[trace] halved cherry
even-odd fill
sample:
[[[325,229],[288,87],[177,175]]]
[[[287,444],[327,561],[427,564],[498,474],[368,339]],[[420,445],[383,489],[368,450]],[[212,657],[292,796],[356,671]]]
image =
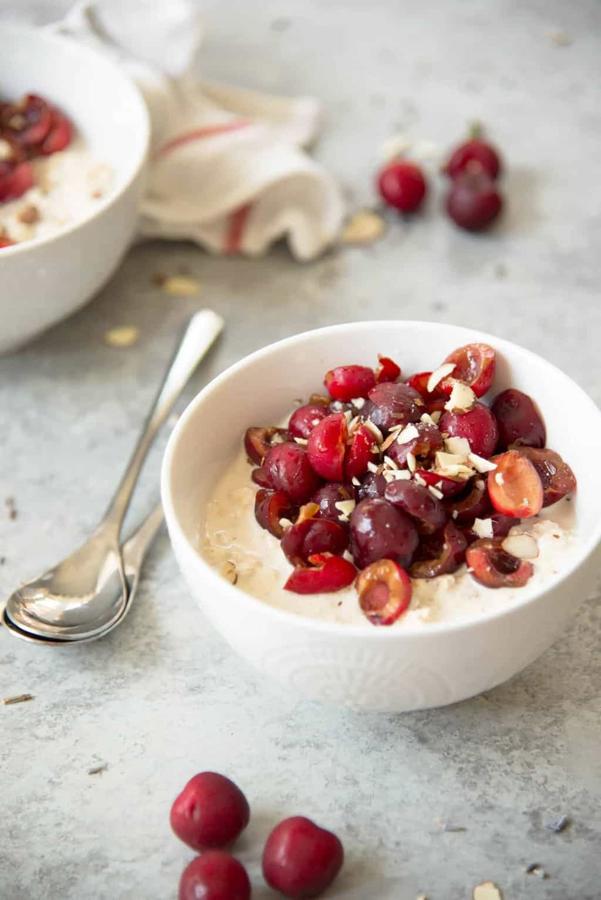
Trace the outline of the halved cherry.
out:
[[[377,441],[372,431],[366,425],[361,425],[353,432],[349,442],[346,457],[345,467],[346,479],[349,481],[354,477],[362,476],[368,470],[368,463],[374,459],[373,448],[377,446]]]
[[[324,553],[338,555],[342,554],[347,547],[349,541],[348,530],[338,523],[330,519],[324,518],[310,518],[295,524],[285,530],[281,542],[282,549],[288,560],[295,566],[306,564],[311,556]]]
[[[386,448],[385,453],[401,468],[406,467],[408,457],[410,453],[415,457],[421,459],[427,459],[433,455],[436,450],[440,450],[443,445],[442,435],[435,425],[418,422],[414,425],[419,435],[403,443],[399,443],[397,438]]]
[[[540,449],[532,447],[520,447],[517,452],[526,457],[534,466],[541,480],[543,488],[543,508],[554,504],[570,493],[576,490],[577,484],[576,477],[569,466],[558,453],[549,449]]]
[[[467,493],[463,496],[445,505],[448,513],[456,524],[461,525],[471,525],[476,517],[480,518],[484,518],[486,513],[491,510],[491,505],[486,488],[485,482],[480,479],[477,479],[467,487]]]
[[[463,480],[455,479],[440,475],[432,471],[420,468],[418,468],[415,473],[416,479],[421,478],[428,486],[432,486],[441,491],[445,497],[452,497],[462,492],[465,488],[466,482]]]
[[[253,426],[246,430],[244,438],[244,445],[247,457],[252,462],[260,465],[267,453],[275,444],[284,442],[289,439],[286,430],[275,427],[269,427]]]
[[[449,377],[444,379],[440,384],[440,388],[443,392],[451,394],[453,379],[461,381],[469,385],[477,397],[483,397],[491,387],[494,377],[496,365],[496,352],[492,347],[484,343],[471,343],[457,349],[447,356],[443,363],[453,363],[455,368]]]
[[[407,572],[397,563],[388,559],[383,559],[373,563],[364,569],[357,578],[356,587],[359,597],[360,608],[373,625],[392,625],[408,607],[410,603],[412,594],[412,584]]]
[[[389,382],[394,382],[401,376],[401,369],[391,358],[380,355],[378,356],[379,363],[375,370],[375,377],[376,383]]]
[[[456,571],[463,562],[467,545],[467,541],[464,535],[453,522],[449,521],[441,532],[423,541],[420,547],[420,555],[427,557],[415,561],[410,568],[410,575],[415,578],[432,578],[444,574],[450,574]]]
[[[492,458],[497,468],[489,473],[487,483],[489,496],[495,509],[502,514],[516,518],[527,518],[537,515],[543,507],[544,493],[541,478],[535,466],[521,451],[511,450]]]
[[[442,392],[438,384],[431,393],[427,386],[432,373],[431,371],[427,371],[414,374],[405,382],[420,393],[424,399],[432,400],[433,399],[447,396]]]
[[[279,539],[283,536],[285,528],[279,523],[281,519],[286,518],[292,521],[296,515],[297,509],[291,502],[289,497],[282,491],[275,491],[262,489],[257,492],[255,499],[255,517],[259,525]]]
[[[311,567],[296,567],[284,585],[284,589],[295,593],[304,594],[324,593],[335,592],[351,585],[355,579],[357,571],[354,565],[342,557],[323,554],[318,554],[310,558]]]
[[[306,404],[296,409],[292,414],[288,423],[288,430],[293,437],[298,437],[303,439],[307,439],[317,424],[329,414],[327,407],[322,404]]]
[[[501,538],[476,540],[466,551],[466,562],[475,580],[489,588],[518,587],[525,585],[534,572],[534,566],[528,561],[519,559],[503,549]]]
[[[0,202],[7,202],[11,200],[17,199],[33,186],[34,182],[34,173],[30,162],[25,161],[16,164],[9,162],[0,162]]]
[[[347,434],[347,423],[344,413],[333,413],[324,418],[312,431],[308,440],[307,451],[309,461],[315,472],[327,480],[339,482],[343,481]]]
[[[368,393],[376,384],[376,378],[373,370],[369,367],[357,365],[346,365],[337,367],[327,372],[324,379],[324,385],[333,399],[338,401],[347,402],[355,398],[366,397]]]
[[[52,121],[49,133],[41,145],[40,152],[44,155],[49,155],[64,150],[71,143],[73,131],[71,124],[68,118],[56,109],[52,109]]]

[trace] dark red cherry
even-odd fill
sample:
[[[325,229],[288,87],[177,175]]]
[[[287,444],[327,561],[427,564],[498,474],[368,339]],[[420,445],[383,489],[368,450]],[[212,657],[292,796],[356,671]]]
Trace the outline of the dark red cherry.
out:
[[[361,568],[386,557],[397,562],[403,567],[407,567],[411,561],[419,540],[415,524],[409,516],[384,499],[362,500],[355,508],[351,516],[351,552],[356,564]]]
[[[499,431],[498,450],[504,450],[513,445],[522,445],[540,448],[544,448],[546,441],[546,431],[544,423],[531,397],[516,389],[508,389],[498,394],[492,405],[492,411],[496,418]]]
[[[274,446],[268,452],[264,460],[262,468],[265,477],[273,489],[283,491],[296,506],[308,501],[320,485],[321,481],[311,465],[305,448],[295,442],[286,442]]]

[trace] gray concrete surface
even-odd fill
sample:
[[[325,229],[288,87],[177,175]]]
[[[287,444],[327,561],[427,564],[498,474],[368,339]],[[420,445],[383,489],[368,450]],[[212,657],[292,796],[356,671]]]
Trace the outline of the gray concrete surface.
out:
[[[207,3],[206,71],[213,76],[276,90],[321,95],[329,115],[316,155],[341,179],[353,204],[372,202],[372,175],[381,140],[399,129],[445,146],[461,134],[465,121],[480,116],[506,154],[508,213],[501,227],[483,238],[457,233],[440,214],[438,187],[424,216],[409,224],[391,220],[387,236],[372,248],[348,249],[301,267],[281,247],[261,261],[211,259],[191,245],[148,244],[133,249],[112,282],[88,307],[0,365],[0,500],[13,495],[19,514],[13,521],[0,506],[0,594],[59,557],[79,541],[101,513],[139,426],[176,332],[192,309],[209,304],[227,318],[228,334],[195,386],[252,349],[301,329],[344,320],[394,316],[472,324],[529,346],[562,367],[600,402],[601,183],[599,179],[601,8],[597,2],[343,2]],[[478,881],[495,880],[507,900],[597,900],[601,895],[599,856],[601,813],[599,605],[593,599],[580,607],[569,634],[519,677],[485,696],[450,708],[401,716],[372,716],[333,711],[285,695],[250,671],[215,635],[189,599],[163,535],[152,553],[136,606],[125,626],[101,642],[78,648],[34,648],[0,634],[0,697],[30,692],[34,701],[0,708],[0,897],[4,900],[96,900],[174,897],[180,871],[191,855],[168,831],[169,803],[190,774],[209,767],[229,773],[245,788],[255,813],[240,854],[251,865],[257,898],[274,896],[260,886],[257,859],[265,830],[281,816],[300,811],[336,829],[347,847],[347,866],[331,897],[383,900],[464,900]],[[203,284],[199,298],[170,298],[151,282],[157,272],[189,272]],[[128,352],[103,345],[104,330],[120,323],[139,326],[142,340]],[[150,461],[136,509],[143,510],[157,494],[158,451]],[[554,835],[543,826],[562,813],[573,818],[568,830]],[[37,5],[42,20],[62,7],[57,2]],[[547,880],[524,872],[535,861],[546,869]],[[466,831],[442,833],[438,819],[461,825]],[[563,30],[572,43],[558,46],[549,34]]]

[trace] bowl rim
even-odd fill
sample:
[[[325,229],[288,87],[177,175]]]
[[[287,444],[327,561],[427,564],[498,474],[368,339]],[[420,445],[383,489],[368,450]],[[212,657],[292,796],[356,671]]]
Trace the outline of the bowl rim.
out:
[[[141,117],[142,128],[135,131],[141,138],[141,143],[137,158],[132,166],[131,171],[119,188],[108,192],[107,196],[100,199],[93,209],[75,221],[59,229],[56,233],[19,242],[2,249],[0,258],[4,260],[46,246],[67,236],[99,217],[125,194],[138,177],[143,169],[149,155],[151,131],[149,113],[141,92],[135,83],[120,66],[99,51],[51,28],[37,28],[16,23],[0,23],[0,36],[10,33],[34,37],[58,45],[59,52],[61,46],[68,45],[71,50],[84,56],[94,58],[96,62],[109,68],[122,81],[124,90],[129,92],[131,103],[137,107]]]
[[[349,624],[317,619],[271,605],[228,581],[207,561],[185,533],[176,514],[172,491],[172,476],[174,461],[180,439],[190,420],[194,418],[207,397],[227,381],[234,378],[257,360],[266,357],[274,350],[292,346],[314,336],[320,338],[329,334],[355,331],[367,327],[379,326],[384,329],[406,325],[432,330],[441,328],[448,329],[461,339],[489,343],[497,349],[514,348],[550,368],[570,390],[579,394],[590,407],[592,415],[601,420],[601,411],[583,388],[556,366],[543,357],[516,343],[479,330],[460,325],[420,320],[397,319],[393,320],[366,320],[330,325],[301,332],[272,343],[252,352],[228,367],[208,383],[190,402],[180,417],[171,434],[164,453],[161,470],[161,496],[171,544],[181,544],[189,558],[199,564],[208,581],[237,601],[244,603],[251,609],[276,621],[332,635],[388,640],[401,639],[405,637],[426,639],[430,636],[471,630],[512,615],[539,601],[548,593],[555,590],[576,573],[589,559],[601,543],[601,518],[580,547],[580,551],[565,567],[561,574],[523,601],[516,600],[506,609],[494,610],[467,621],[406,625],[402,630],[391,628],[376,628],[371,624]]]

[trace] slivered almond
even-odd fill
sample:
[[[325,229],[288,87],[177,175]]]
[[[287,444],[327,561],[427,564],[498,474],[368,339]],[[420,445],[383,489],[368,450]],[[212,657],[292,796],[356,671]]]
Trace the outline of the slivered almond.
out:
[[[310,502],[300,507],[299,513],[296,520],[296,525],[308,519],[314,518],[319,511],[319,505],[313,502]],[[280,520],[281,525],[282,520]]]
[[[385,465],[389,468],[392,469],[398,469],[398,466],[396,462],[390,457],[386,455],[385,455],[383,460]]]
[[[412,452],[408,452],[406,460],[408,468],[411,473],[414,473],[416,469],[416,457]]]
[[[403,429],[397,436],[396,441],[400,444],[404,444],[409,442],[414,439],[419,438],[419,432],[417,428],[412,424],[408,424]]]
[[[434,497],[438,499],[442,499],[444,496],[443,492],[436,488],[435,486],[429,485],[428,490]]]
[[[334,502],[335,507],[342,514],[339,518],[344,520],[348,520],[356,505],[355,500],[351,499]]]
[[[476,401],[476,396],[470,387],[461,381],[455,380],[452,389],[449,399],[445,405],[446,411],[468,411],[473,407]]]
[[[380,445],[384,440],[383,434],[377,426],[376,426],[369,418],[365,420],[365,425],[372,433],[376,438]]]
[[[509,535],[502,541],[502,546],[505,551],[519,559],[526,560],[537,558],[539,554],[539,550],[537,542],[530,534],[522,533]]]
[[[450,437],[445,439],[444,443],[446,449],[449,453],[458,455],[463,457],[464,459],[468,457],[471,452],[471,448],[468,439],[461,437]]]
[[[493,529],[493,524],[491,518],[481,519],[476,517],[472,527],[473,532],[480,538],[484,539],[487,538],[493,538],[494,534]]]
[[[492,471],[497,468],[496,464],[474,453],[468,453],[468,460],[476,470],[478,472],[482,474]]]
[[[431,373],[427,383],[427,389],[428,393],[432,393],[441,381],[452,373],[457,366],[453,363],[444,363],[437,369]]]
[[[352,216],[346,223],[341,234],[341,239],[342,243],[350,245],[362,245],[372,243],[380,238],[384,234],[385,228],[385,223],[383,218],[376,213],[370,210],[360,210]]]

